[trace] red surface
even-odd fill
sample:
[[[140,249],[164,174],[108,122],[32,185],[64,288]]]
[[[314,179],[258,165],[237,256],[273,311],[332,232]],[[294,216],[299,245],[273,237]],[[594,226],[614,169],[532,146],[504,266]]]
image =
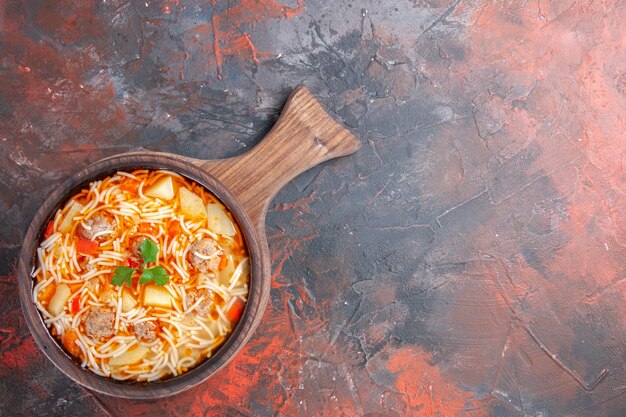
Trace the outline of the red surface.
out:
[[[1,202],[0,286],[3,292],[0,356],[0,412],[23,415],[398,416],[622,416],[626,414],[626,287],[626,212],[624,160],[626,147],[626,5],[622,1],[442,2],[204,1],[110,2],[0,2],[1,61],[0,96]],[[258,332],[234,362],[207,383],[175,397],[154,402],[133,402],[94,395],[66,379],[38,352],[22,318],[15,291],[15,262],[25,227],[48,190],[85,164],[138,146],[203,158],[225,157],[246,150],[268,132],[288,91],[304,82],[360,136],[366,146],[355,156],[329,163],[298,178],[278,196],[267,218],[274,281],[271,302]]]

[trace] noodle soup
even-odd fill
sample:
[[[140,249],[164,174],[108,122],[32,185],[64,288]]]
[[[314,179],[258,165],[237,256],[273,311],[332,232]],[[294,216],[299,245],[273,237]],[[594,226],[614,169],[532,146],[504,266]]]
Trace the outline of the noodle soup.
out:
[[[249,290],[249,261],[242,234],[231,213],[204,187],[175,173],[161,170],[136,170],[132,172],[120,172],[92,183],[72,197],[56,214],[47,226],[43,240],[37,250],[37,264],[31,276],[36,280],[32,298],[51,333],[82,366],[101,376],[130,381],[153,381],[182,374],[211,356],[225,342],[243,313]]]

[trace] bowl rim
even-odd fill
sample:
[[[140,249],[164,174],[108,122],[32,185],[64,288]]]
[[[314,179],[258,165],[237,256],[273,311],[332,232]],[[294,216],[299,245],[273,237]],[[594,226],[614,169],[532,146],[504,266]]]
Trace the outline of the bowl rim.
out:
[[[24,237],[19,259],[17,279],[21,307],[29,329],[40,349],[51,362],[69,378],[87,388],[107,395],[131,399],[145,399],[160,398],[180,393],[205,381],[230,362],[252,335],[263,313],[266,295],[269,291],[270,281],[269,276],[263,276],[269,261],[264,250],[265,240],[259,238],[257,230],[243,207],[225,185],[212,175],[182,157],[154,152],[141,152],[116,155],[100,160],[73,174],[59,186],[54,189],[41,205],[32,219]],[[243,315],[223,345],[208,359],[183,374],[160,381],[131,383],[100,376],[80,366],[60,345],[45,325],[41,315],[32,299],[32,291],[35,281],[29,274],[36,258],[36,249],[41,242],[45,225],[60,206],[91,181],[106,177],[120,170],[143,169],[166,169],[181,175],[203,186],[213,194],[229,209],[240,228],[247,246],[250,262],[249,294]]]

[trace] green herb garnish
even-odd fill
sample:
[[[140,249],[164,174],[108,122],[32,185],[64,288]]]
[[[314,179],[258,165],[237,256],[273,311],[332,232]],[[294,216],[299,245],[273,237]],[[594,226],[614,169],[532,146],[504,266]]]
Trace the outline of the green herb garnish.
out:
[[[145,238],[140,244],[140,249],[142,256],[144,260],[144,268],[147,263],[156,262],[159,249],[157,245],[150,239]]]
[[[128,286],[132,285],[132,281],[131,276],[135,269],[130,267],[122,266],[118,266],[115,270],[110,282],[114,285],[119,286],[123,285],[125,282]]]
[[[134,268],[126,266],[119,266],[115,269],[111,279],[111,284],[118,286],[125,284],[131,287],[132,283],[132,274],[136,271],[141,271],[140,284],[146,284],[153,281],[158,286],[163,286],[169,282],[169,278],[164,267],[160,266],[156,266],[151,268],[146,268],[148,263],[156,262],[159,249],[157,245],[150,239],[145,238],[141,243],[139,247],[144,261],[142,268]]]
[[[164,267],[160,266],[157,266],[152,268],[143,270],[140,279],[140,284],[145,284],[151,281],[155,282],[156,285],[161,286],[165,285],[169,282],[169,278],[166,271]]]

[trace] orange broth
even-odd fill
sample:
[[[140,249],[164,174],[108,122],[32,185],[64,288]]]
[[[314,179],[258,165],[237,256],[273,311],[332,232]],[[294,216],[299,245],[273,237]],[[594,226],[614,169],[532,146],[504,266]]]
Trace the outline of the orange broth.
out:
[[[229,336],[242,314],[242,306],[247,300],[249,285],[249,259],[241,231],[232,215],[220,201],[201,185],[175,173],[159,170],[136,170],[131,172],[120,172],[92,183],[69,199],[55,214],[37,251],[37,265],[32,274],[35,281],[33,299],[51,333],[83,367],[99,375],[119,380],[152,381],[182,374],[213,355]],[[164,270],[168,282],[140,282],[144,270]],[[145,262],[142,246],[149,239],[158,249],[155,262]],[[115,283],[114,275],[120,270],[131,269],[129,281]]]

